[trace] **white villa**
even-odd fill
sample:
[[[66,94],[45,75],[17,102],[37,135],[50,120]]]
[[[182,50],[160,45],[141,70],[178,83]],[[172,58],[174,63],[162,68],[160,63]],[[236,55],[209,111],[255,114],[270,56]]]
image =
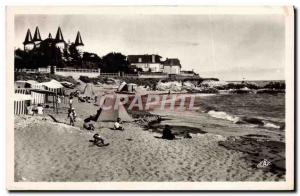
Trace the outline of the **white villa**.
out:
[[[130,64],[130,65],[135,66],[138,68],[142,69],[143,72],[162,72],[163,68],[163,65],[161,61],[161,56],[155,54],[147,55],[149,54],[146,54],[142,55],[129,55],[128,54],[127,59]]]

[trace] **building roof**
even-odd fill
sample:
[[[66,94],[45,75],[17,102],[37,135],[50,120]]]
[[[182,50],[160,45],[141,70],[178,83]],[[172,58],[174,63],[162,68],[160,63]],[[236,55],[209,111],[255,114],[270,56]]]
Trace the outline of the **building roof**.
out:
[[[131,63],[161,63],[161,56],[154,54],[150,55],[148,54],[144,54],[146,55],[128,55],[127,58],[128,62]],[[152,56],[154,55],[154,62],[152,60]]]
[[[84,46],[84,44],[83,44],[81,36],[79,31],[78,31],[75,42],[75,46]]]
[[[45,45],[52,46],[50,45],[55,44],[55,41],[52,37],[51,33],[49,33],[47,38],[45,39],[41,42],[42,45],[47,44]]]
[[[33,41],[41,41],[42,40],[40,34],[39,29],[40,28],[36,27],[33,39]]]
[[[190,74],[194,74],[196,73],[192,70],[181,70],[181,73]]]
[[[28,44],[33,43],[32,36],[30,30],[31,29],[28,29],[25,39],[23,43],[24,45]]]
[[[176,58],[169,58],[171,59],[167,58],[164,62],[163,65],[166,66],[177,66],[181,67],[180,60]]]
[[[60,27],[59,26],[56,34],[55,40],[57,43],[60,42],[65,42],[63,37],[62,32]]]

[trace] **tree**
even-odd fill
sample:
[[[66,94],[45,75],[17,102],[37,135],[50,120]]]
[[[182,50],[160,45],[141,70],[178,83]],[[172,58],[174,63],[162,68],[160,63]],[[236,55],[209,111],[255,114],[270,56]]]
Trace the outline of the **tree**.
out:
[[[82,62],[81,57],[74,43],[71,43],[70,47],[69,45],[69,50],[70,60],[68,66],[73,67],[82,68]]]
[[[127,73],[130,71],[129,66],[129,64],[127,60],[126,61],[126,56],[120,53],[115,53],[113,52],[108,54],[104,56],[103,55],[102,61],[101,72],[106,72],[110,73],[123,72]]]
[[[87,69],[93,69],[100,68],[102,64],[102,60],[97,54],[93,53],[84,52],[83,55],[82,59],[82,63],[83,67],[85,67]]]
[[[14,61],[14,65],[15,69],[19,70],[18,69],[26,68],[27,66],[25,60],[25,52],[22,50],[18,48],[18,49],[15,50]]]

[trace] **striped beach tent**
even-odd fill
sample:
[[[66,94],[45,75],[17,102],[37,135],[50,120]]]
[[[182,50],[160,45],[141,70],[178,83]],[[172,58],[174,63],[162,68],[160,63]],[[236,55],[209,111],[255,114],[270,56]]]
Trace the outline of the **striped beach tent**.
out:
[[[46,102],[46,97],[44,93],[34,92],[36,91],[31,91],[31,95],[33,98],[33,104],[42,104]],[[34,83],[36,84],[32,84],[31,87],[32,89],[45,90],[45,87],[40,83]]]
[[[45,103],[45,94],[37,92],[32,91],[36,89],[43,90],[44,90],[44,88],[43,86],[40,87],[43,87],[43,88],[19,88],[15,89],[15,93],[27,95],[31,95],[32,99],[32,104],[41,104]]]
[[[30,94],[30,90],[27,88],[17,88],[16,90],[15,88],[15,93],[20,94]]]
[[[23,94],[19,93],[15,93],[14,96],[14,114],[17,115],[23,115],[27,113],[27,109],[26,108],[28,104],[31,104],[32,99],[31,95]]]
[[[62,94],[64,86],[63,88],[63,85],[61,83],[53,79],[51,81],[47,82],[39,83],[41,84],[46,87],[45,88],[45,89],[55,93],[58,94]]]
[[[41,104],[45,103],[45,95],[40,93],[30,91],[32,90],[30,89],[40,89],[44,90],[45,88],[42,84],[37,82],[38,81],[30,80],[19,80],[15,82],[15,93],[26,94],[31,94],[32,98],[32,104]]]

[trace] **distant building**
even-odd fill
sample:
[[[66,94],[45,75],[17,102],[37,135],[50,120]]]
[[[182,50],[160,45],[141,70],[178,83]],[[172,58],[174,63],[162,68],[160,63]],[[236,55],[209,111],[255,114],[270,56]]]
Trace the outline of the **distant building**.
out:
[[[142,71],[147,72],[162,72],[163,68],[163,65],[161,61],[161,56],[154,54],[150,55],[146,54],[144,55],[129,55],[128,54],[127,59],[131,66],[135,66],[138,68],[142,69]]]
[[[45,44],[50,47],[53,46],[60,49],[61,53],[62,52],[69,47],[71,43],[69,43],[69,44],[65,42],[62,31],[60,27],[58,27],[56,35],[54,39],[53,40],[52,36],[50,32],[48,36],[45,40],[42,40],[39,29],[40,28],[36,27],[33,39],[29,28],[27,32],[23,43],[25,52],[26,51],[29,51],[35,49],[33,48],[38,48],[43,44]],[[83,52],[83,47],[84,45],[79,31],[78,30],[77,34],[74,45],[75,45],[75,47],[78,51],[81,56],[82,56]]]
[[[179,59],[175,58],[167,58],[163,63],[163,72],[169,74],[180,74],[181,69],[181,65]]]
[[[193,71],[194,70],[190,71],[182,70],[180,73],[181,76],[185,76],[189,77],[194,76],[198,76],[198,74]]]

